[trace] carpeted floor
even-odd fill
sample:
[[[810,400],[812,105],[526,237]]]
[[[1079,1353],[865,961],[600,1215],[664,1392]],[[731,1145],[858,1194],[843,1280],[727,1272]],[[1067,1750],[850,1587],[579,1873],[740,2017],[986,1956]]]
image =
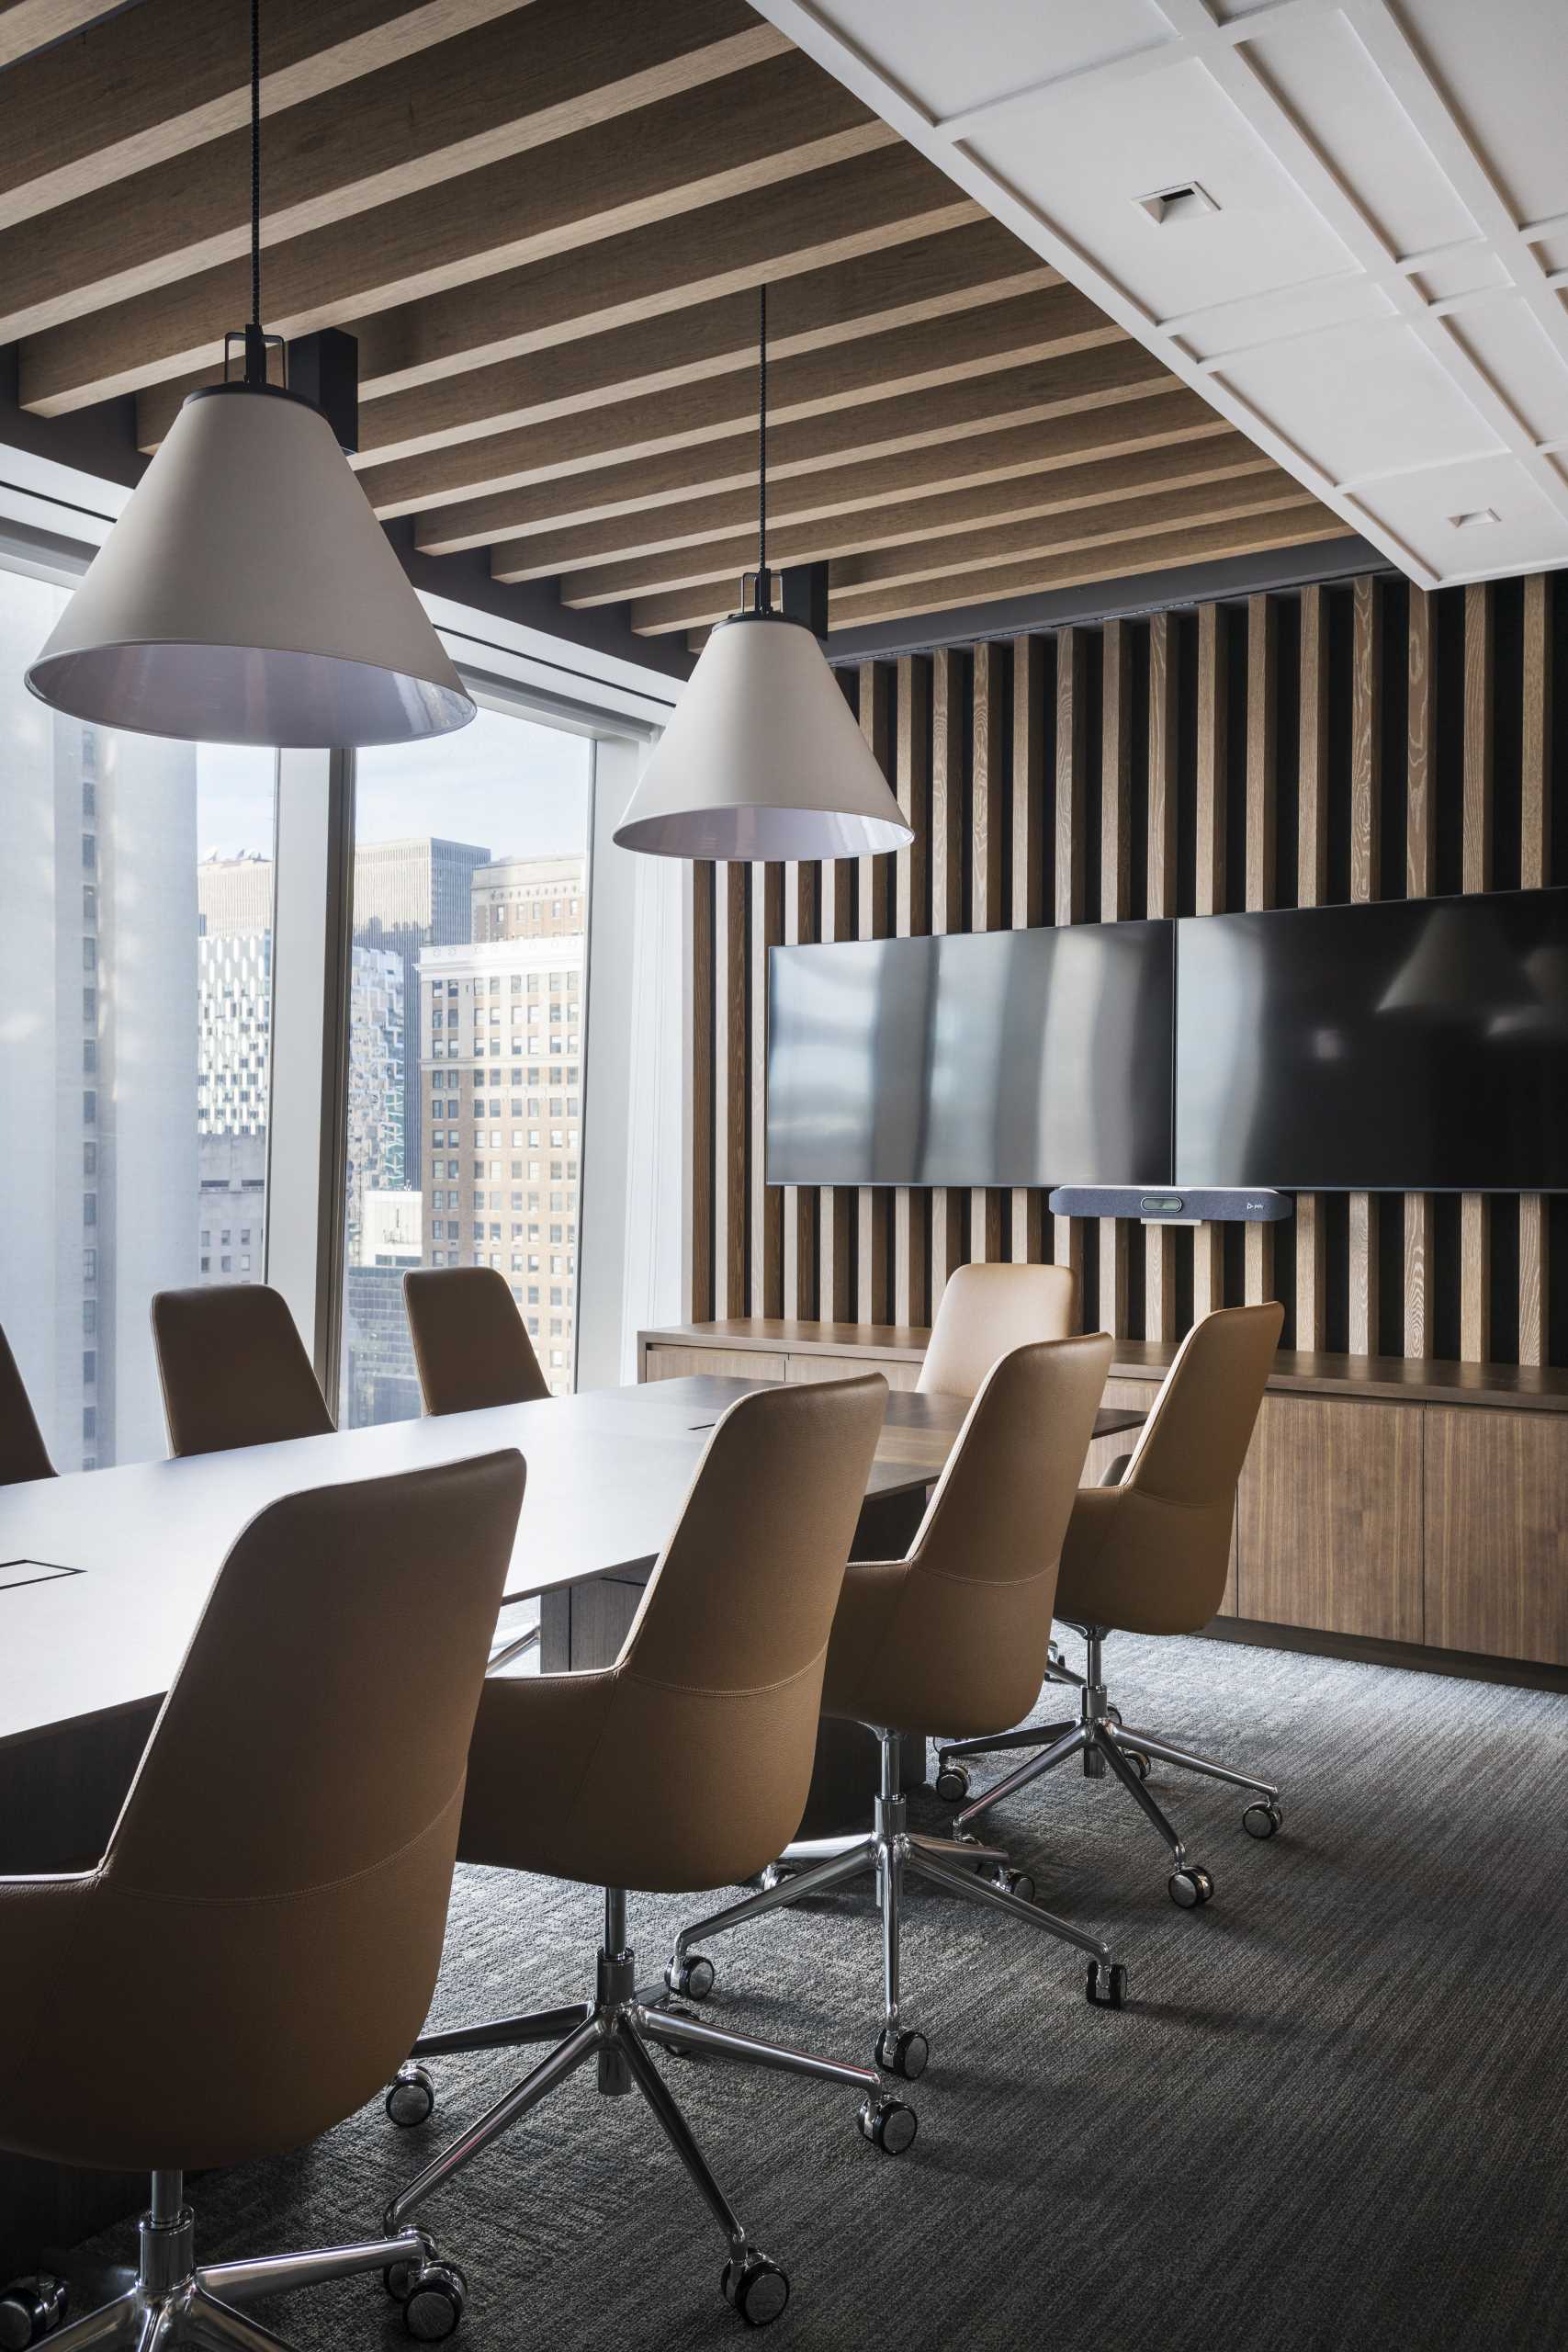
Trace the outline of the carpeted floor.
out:
[[[1167,1898],[1164,1850],[1118,1788],[1059,1773],[997,1813],[995,1835],[1035,1871],[1043,1902],[1108,1932],[1132,1972],[1132,2006],[1119,2015],[1089,2007],[1077,1956],[965,1904],[912,1892],[906,1943],[906,2013],[932,2041],[914,2149],[888,2160],[858,2138],[852,2093],[725,2066],[671,2062],[669,2075],[713,2164],[760,2243],[788,2269],[794,2294],[771,2340],[807,2352],[1050,2347],[1052,2352],[1429,2352],[1568,2344],[1568,1698],[1237,1646],[1123,1638],[1107,1648],[1114,1695],[1128,1720],[1279,1779],[1286,1829],[1269,1844],[1246,1837],[1231,1793],[1161,1769],[1153,1783],[1216,1883],[1207,1910],[1182,1914]],[[716,2294],[723,2245],[638,2098],[600,2101],[585,2071],[420,2215],[469,2278],[472,2352],[655,2352],[739,2343],[740,2324]],[[521,2071],[507,2056],[444,2062],[436,2121],[400,2135],[375,2105],[299,2157],[202,2181],[197,2200],[202,2255],[318,2245],[372,2226],[389,2192]],[[879,1983],[875,1909],[858,1892],[718,1940],[713,2017],[855,2058],[866,2054]],[[600,1901],[583,1888],[470,1870],[458,1873],[438,2018],[579,1997],[590,1988]],[[398,2312],[364,2280],[293,2298],[267,2316],[304,2352],[406,2344]],[[631,1914],[648,1977],[692,1904],[642,1899]],[[82,2250],[83,2275],[128,2250],[123,2232]],[[944,1825],[945,1809],[922,1799],[916,1826]]]

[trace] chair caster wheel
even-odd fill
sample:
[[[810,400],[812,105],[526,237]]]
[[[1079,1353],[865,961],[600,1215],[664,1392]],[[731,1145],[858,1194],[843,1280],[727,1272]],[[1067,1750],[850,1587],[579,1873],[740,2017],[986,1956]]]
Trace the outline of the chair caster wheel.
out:
[[[674,1956],[667,1965],[664,1974],[666,1986],[673,1994],[696,2000],[706,1999],[714,1988],[716,1972],[710,1960],[700,1952]]]
[[[1282,1826],[1282,1811],[1277,1802],[1258,1800],[1249,1804],[1243,1813],[1243,1825],[1249,1835],[1256,1838],[1266,1839],[1274,1837]]]
[[[62,2325],[69,2305],[66,2282],[50,2274],[42,2273],[14,2279],[0,2294],[0,2352],[26,2352]]]
[[[389,2120],[400,2129],[412,2129],[424,2124],[434,2113],[436,2102],[434,2080],[425,2066],[410,2061],[401,2067],[386,2095],[385,2110]]]
[[[987,1873],[988,1883],[1002,1892],[1023,1903],[1033,1903],[1036,1892],[1035,1883],[1030,1872],[1014,1871],[1005,1866],[998,1866]]]
[[[1174,1871],[1168,1883],[1171,1899],[1181,1908],[1196,1908],[1207,1904],[1213,1895],[1213,1886],[1209,1873],[1200,1866],[1190,1866]]]
[[[929,2043],[925,2036],[915,2030],[899,2031],[885,2028],[874,2044],[874,2056],[877,2066],[908,2080],[919,2079],[929,2064]]]
[[[904,2153],[915,2140],[918,2124],[915,2111],[899,2099],[885,2098],[874,2101],[868,2099],[859,2111],[857,2121],[861,2134],[884,2153],[896,2155]]]
[[[764,2255],[749,2251],[739,2262],[732,2258],[721,2271],[720,2289],[725,2300],[736,2310],[746,2324],[756,2328],[769,2325],[782,2314],[790,2295],[789,2280],[784,2270]]]
[[[943,1762],[939,1770],[934,1783],[935,1794],[944,1802],[954,1804],[961,1804],[970,1791],[970,1779],[966,1768],[960,1763]]]
[[[417,2267],[411,2266],[401,2301],[405,2331],[415,2340],[427,2343],[443,2341],[455,2332],[464,2314],[468,2292],[464,2274],[453,2264],[435,2258]]]
[[[1118,2010],[1123,2007],[1126,2001],[1128,1980],[1126,1966],[1121,1962],[1103,1963],[1097,1959],[1089,1962],[1087,1973],[1087,1997],[1090,2004]]]

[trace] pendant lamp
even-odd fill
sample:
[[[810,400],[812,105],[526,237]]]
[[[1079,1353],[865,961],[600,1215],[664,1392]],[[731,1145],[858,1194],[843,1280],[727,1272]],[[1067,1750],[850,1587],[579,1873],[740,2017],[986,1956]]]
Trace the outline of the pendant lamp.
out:
[[[766,544],[766,288],[760,299],[759,417],[759,554],[757,573],[741,585],[745,609],[715,628],[614,836],[618,845],[654,854],[715,861],[821,860],[897,851],[913,836],[833,677],[815,634],[773,606]]]
[[[259,0],[251,0],[252,319],[243,331],[244,375],[190,394],[123,513],[26,677],[34,695],[73,717],[111,728],[184,740],[300,748],[373,745],[423,739],[465,725],[476,711],[321,413],[310,401],[266,381],[267,338],[261,325]]]

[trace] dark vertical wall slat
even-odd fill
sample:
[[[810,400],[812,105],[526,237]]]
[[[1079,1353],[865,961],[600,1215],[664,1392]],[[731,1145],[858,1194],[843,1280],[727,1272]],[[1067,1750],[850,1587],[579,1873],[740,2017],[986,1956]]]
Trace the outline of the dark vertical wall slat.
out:
[[[1561,1202],[1443,1196],[1299,1195],[1274,1268],[1261,1228],[1138,1229],[1125,1221],[1049,1220],[1040,1191],[771,1192],[762,1182],[766,958],[770,944],[1129,917],[1551,883],[1552,798],[1566,763],[1553,729],[1553,673],[1568,673],[1568,622],[1551,576],[1428,595],[1398,582],[1361,581],[1198,609],[865,665],[844,683],[915,830],[897,860],[694,871],[692,1313],[703,1319],[733,1312],[929,1323],[952,1270],[974,1257],[1059,1258],[1087,1281],[1083,1319],[1156,1339],[1175,1339],[1198,1312],[1280,1286],[1293,1302],[1294,1344],[1417,1354],[1512,1352],[1528,1363],[1568,1356],[1562,1263],[1553,1295],[1549,1240]]]
[[[1473,584],[1464,590],[1464,652],[1462,812],[1462,888],[1467,891],[1484,891],[1492,887],[1494,741],[1495,627],[1493,591],[1487,584]],[[1492,1257],[1491,1204],[1483,1194],[1465,1193],[1461,1202],[1460,1279],[1461,1288],[1461,1355],[1464,1361],[1485,1361],[1490,1350]]]

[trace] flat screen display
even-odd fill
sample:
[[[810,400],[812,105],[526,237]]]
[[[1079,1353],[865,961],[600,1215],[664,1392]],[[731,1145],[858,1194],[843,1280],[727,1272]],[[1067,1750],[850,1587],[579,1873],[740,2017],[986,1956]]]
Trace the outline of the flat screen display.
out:
[[[1568,889],[1181,920],[1179,924],[1176,1185],[1321,1190],[1568,1190]]]
[[[773,949],[770,954],[766,1178],[772,1183],[941,1186],[1169,1183],[1172,1175],[1173,925],[1160,921]]]

